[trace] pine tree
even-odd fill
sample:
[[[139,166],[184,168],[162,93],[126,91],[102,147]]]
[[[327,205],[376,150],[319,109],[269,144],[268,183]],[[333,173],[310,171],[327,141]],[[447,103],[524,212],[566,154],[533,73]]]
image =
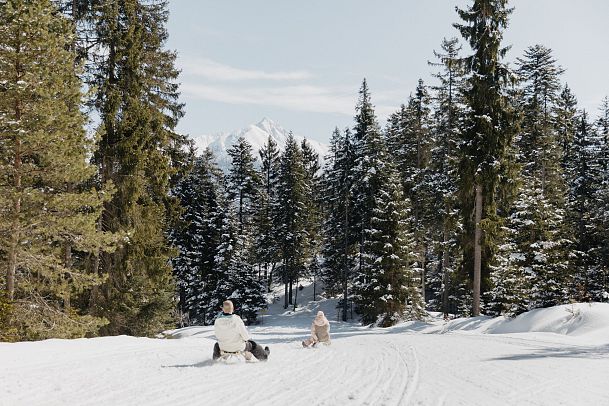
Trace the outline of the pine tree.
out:
[[[609,240],[609,97],[604,97],[601,107],[600,116],[596,123],[597,132],[600,139],[600,153],[599,162],[601,170],[600,183],[599,187],[596,192],[594,214],[591,220],[595,229],[595,237],[600,243],[595,253],[599,269],[599,277],[602,278],[602,283],[599,283],[600,291],[595,294],[597,300],[605,301],[609,300],[609,285],[608,281],[609,271],[609,245],[605,243]]]
[[[432,223],[431,202],[433,192],[430,188],[432,175],[430,169],[431,152],[433,143],[431,127],[431,120],[430,97],[423,81],[419,80],[414,96],[410,97],[407,107],[396,113],[398,126],[397,130],[389,129],[388,142],[399,169],[405,194],[413,202],[412,219],[412,228],[415,232],[415,242],[417,254],[417,263],[416,267],[420,277],[422,294],[425,295],[425,276],[429,254],[431,223]]]
[[[289,304],[293,304],[293,285],[297,280],[305,266],[308,249],[307,245],[308,241],[306,215],[307,207],[305,173],[301,148],[290,133],[286,142],[286,146],[281,156],[277,188],[277,199],[274,206],[276,236],[281,254],[281,274],[285,289],[285,298],[284,307],[287,308]]]
[[[225,196],[224,176],[218,167],[211,151],[207,149],[195,160],[193,169],[188,176],[181,180],[173,191],[174,195],[178,198],[183,209],[179,224],[170,232],[170,239],[180,254],[171,260],[179,292],[179,305],[183,323],[187,325],[196,324],[208,324],[211,320],[206,317],[209,304],[205,301],[207,295],[217,287],[217,276],[214,272],[215,257],[222,238],[223,213],[228,203]],[[216,305],[213,311],[217,311]]]
[[[306,211],[307,231],[308,240],[307,245],[308,249],[307,256],[307,263],[312,262],[316,257],[320,249],[322,217],[322,207],[323,201],[321,195],[321,184],[319,155],[305,138],[301,144],[304,171],[305,191],[305,199],[307,207]]]
[[[15,335],[21,339],[70,338],[94,334],[108,321],[89,315],[83,293],[101,283],[102,279],[87,272],[87,265],[100,250],[110,251],[113,235],[97,231],[96,223],[103,203],[108,199],[110,189],[97,191],[89,185],[96,169],[86,161],[94,149],[84,130],[85,118],[80,109],[82,104],[81,84],[75,69],[76,54],[70,49],[74,27],[61,16],[48,0],[16,1],[0,2],[0,89],[3,95],[0,99],[0,230],[0,261],[7,270],[1,281],[6,285],[6,301],[1,307],[11,309],[9,320]]]
[[[359,92],[359,97],[356,109],[355,124],[353,130],[353,152],[354,166],[352,170],[352,179],[349,199],[351,207],[349,211],[353,213],[350,232],[357,240],[356,244],[357,254],[353,278],[357,285],[356,290],[363,293],[356,293],[355,301],[358,307],[365,306],[367,289],[365,285],[370,281],[366,275],[365,252],[367,232],[371,227],[375,198],[381,185],[381,179],[385,174],[381,171],[385,166],[386,155],[382,155],[383,143],[381,132],[371,99],[367,83],[365,78]],[[346,315],[347,307],[347,300],[346,296],[343,300],[343,314]]]
[[[564,71],[556,62],[552,54],[552,50],[541,45],[535,45],[527,49],[523,58],[518,58],[518,73],[523,83],[523,89],[522,93],[524,117],[521,127],[522,131],[517,141],[519,146],[521,164],[524,177],[534,179],[540,183],[544,196],[559,205],[564,203],[562,199],[565,189],[560,166],[562,154],[552,113],[555,109],[560,88],[559,77]]]
[[[255,250],[259,265],[264,268],[264,279],[267,280],[267,287],[270,288],[275,267],[279,259],[278,251],[278,243],[275,238],[274,227],[275,222],[274,220],[277,195],[277,186],[279,171],[279,163],[280,153],[277,147],[277,143],[269,136],[267,142],[259,152],[261,163],[261,187],[259,195],[259,203],[257,207],[255,223],[256,223],[256,231],[254,243]]]
[[[212,324],[215,317],[224,300],[229,299],[233,301],[236,311],[249,325],[256,322],[258,311],[266,307],[266,302],[264,294],[264,284],[255,277],[253,267],[249,262],[247,248],[239,231],[238,215],[232,206],[228,205],[224,210],[221,230],[221,239],[214,262],[214,267],[212,271],[217,277],[215,288],[209,290],[209,294],[202,298],[201,305],[206,307],[206,324]]]
[[[260,179],[254,165],[256,160],[253,154],[251,146],[244,137],[239,137],[237,141],[227,152],[231,159],[231,165],[227,176],[229,197],[234,203],[237,209],[239,226],[239,231],[241,235],[250,234],[255,210],[257,203],[260,186]]]
[[[152,335],[174,322],[174,283],[169,259],[176,254],[169,244],[166,234],[179,213],[175,199],[169,195],[171,177],[178,169],[172,159],[183,138],[175,134],[173,130],[182,114],[182,106],[178,101],[177,71],[174,66],[176,54],[163,48],[167,39],[167,1],[126,1],[100,3],[96,10],[94,24],[100,47],[106,50],[95,74],[96,97],[95,102],[101,120],[99,148],[93,160],[99,167],[100,184],[113,182],[117,190],[111,202],[105,205],[101,225],[102,230],[124,233],[127,237],[124,245],[112,255],[103,255],[96,268],[99,275],[109,275],[101,290],[94,290],[92,299],[98,314],[108,318],[111,322],[103,332],[110,334],[125,333],[139,335]]]
[[[355,285],[355,298],[364,324],[374,323],[382,327],[388,327],[404,319],[420,319],[424,313],[424,304],[417,281],[415,263],[416,248],[413,235],[409,230],[409,200],[404,197],[397,171],[388,163],[383,172],[379,187],[374,197],[373,210],[364,244],[363,271]]]
[[[463,86],[464,72],[459,60],[460,45],[457,38],[443,39],[441,47],[443,51],[434,53],[439,62],[429,64],[440,69],[434,76],[439,83],[433,87],[435,107],[433,121],[434,144],[431,153],[429,188],[432,193],[431,209],[434,233],[434,250],[437,264],[432,269],[429,279],[430,289],[435,296],[430,301],[430,308],[443,312],[446,319],[449,314],[449,297],[455,293],[456,273],[458,252],[457,229],[459,225],[456,206],[457,202],[457,157],[456,153],[460,130],[460,125],[463,114],[463,102],[460,90]]]
[[[571,149],[577,124],[577,101],[575,97],[572,93],[568,85],[565,85],[558,98],[555,109],[555,124],[558,137],[562,152],[561,164],[564,172],[568,162],[572,159],[571,154]]]
[[[453,24],[473,49],[473,54],[461,60],[468,70],[464,93],[467,112],[460,145],[459,177],[459,191],[461,216],[464,221],[464,234],[462,240],[465,270],[473,270],[473,316],[480,315],[480,294],[485,287],[482,282],[488,274],[496,244],[494,240],[500,223],[497,213],[498,199],[502,194],[498,189],[502,184],[508,162],[508,154],[515,130],[515,119],[507,91],[512,78],[508,69],[501,61],[509,49],[501,47],[502,32],[507,26],[512,9],[507,7],[507,0],[474,0],[473,5],[465,9],[456,9],[464,24]]]
[[[323,184],[324,216],[322,253],[323,257],[323,277],[326,290],[333,294],[343,293],[343,302],[349,297],[348,289],[351,281],[351,271],[354,265],[354,258],[353,247],[358,241],[351,232],[353,212],[350,197],[352,182],[354,160],[352,136],[348,128],[343,133],[336,127],[330,141],[330,152],[325,161]],[[346,320],[346,312],[343,312],[343,320]]]
[[[562,171],[561,162],[563,155],[553,114],[555,110],[560,88],[559,76],[563,71],[556,63],[551,50],[541,45],[535,45],[527,49],[523,58],[518,58],[519,72],[522,82],[521,102],[524,118],[522,125],[522,131],[517,138],[519,164],[521,168],[521,186],[515,210],[510,219],[515,230],[516,248],[519,259],[516,264],[528,281],[527,298],[521,298],[527,309],[551,306],[563,303],[568,299],[566,290],[569,262],[567,253],[568,249],[564,221],[565,192],[566,188]]]
[[[600,156],[602,149],[602,138],[598,135],[588,119],[588,114],[584,110],[578,118],[578,123],[566,168],[566,173],[569,185],[568,198],[568,218],[572,232],[574,264],[574,285],[572,291],[572,297],[579,301],[602,300],[605,283],[605,277],[596,257],[600,247],[606,244],[595,231],[594,222],[597,193],[602,183],[602,163]]]

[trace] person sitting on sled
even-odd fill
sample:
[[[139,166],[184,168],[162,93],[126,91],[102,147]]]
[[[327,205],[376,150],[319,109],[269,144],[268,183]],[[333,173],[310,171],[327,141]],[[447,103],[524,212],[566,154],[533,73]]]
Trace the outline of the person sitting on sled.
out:
[[[232,301],[227,300],[223,302],[222,313],[216,319],[214,323],[214,330],[217,341],[214,346],[213,357],[214,361],[226,354],[242,354],[247,360],[251,359],[251,354],[259,360],[266,360],[270,352],[268,347],[263,348],[251,339],[242,319],[237,315],[233,314],[234,308]]]
[[[328,320],[324,315],[323,311],[318,311],[316,316],[311,326],[311,337],[306,340],[302,342],[303,347],[315,346],[319,342],[327,345],[331,344],[329,332],[330,332],[330,325]]]

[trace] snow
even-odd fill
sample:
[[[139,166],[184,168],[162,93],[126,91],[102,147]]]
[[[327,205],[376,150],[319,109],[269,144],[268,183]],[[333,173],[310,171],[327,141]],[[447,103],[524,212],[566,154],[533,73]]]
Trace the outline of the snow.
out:
[[[388,329],[372,328],[337,321],[336,300],[321,298],[312,302],[312,285],[308,284],[298,294],[299,308],[283,310],[283,297],[270,306],[260,325],[250,328],[256,341],[271,348],[270,361],[252,364],[224,365],[212,363],[213,327],[191,327],[165,332],[167,339],[136,338],[125,336],[72,340],[51,340],[16,344],[0,343],[0,406],[105,405],[314,405],[609,405],[609,303],[577,304],[531,311],[513,319],[482,317],[457,319],[446,322],[436,313],[425,322],[407,322]],[[311,321],[318,310],[323,310],[331,321],[332,346],[303,349],[299,343],[309,335]]]
[[[242,136],[252,145],[253,152],[259,164],[259,157],[258,152],[267,142],[270,135],[276,143],[280,151],[284,150],[289,132],[278,124],[267,118],[263,118],[260,122],[248,126],[248,127],[228,133],[220,133],[212,135],[202,135],[193,137],[199,154],[209,147],[213,152],[217,160],[220,167],[225,170],[230,167],[230,158],[227,153],[228,149],[235,144],[238,139]],[[306,139],[311,146],[320,156],[320,164],[324,159],[330,149],[328,145],[314,140]],[[305,137],[294,134],[295,140],[300,144]]]

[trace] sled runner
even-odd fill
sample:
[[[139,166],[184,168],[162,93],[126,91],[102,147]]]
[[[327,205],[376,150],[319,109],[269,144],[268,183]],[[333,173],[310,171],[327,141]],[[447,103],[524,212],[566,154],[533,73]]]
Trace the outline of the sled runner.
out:
[[[220,357],[215,360],[216,362],[226,364],[232,364],[251,363],[260,362],[254,355],[247,351],[229,352],[221,351]]]

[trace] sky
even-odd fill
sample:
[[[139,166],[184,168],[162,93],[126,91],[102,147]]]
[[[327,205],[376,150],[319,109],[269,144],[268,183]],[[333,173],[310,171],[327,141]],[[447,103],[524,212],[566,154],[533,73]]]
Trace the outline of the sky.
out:
[[[169,37],[167,47],[178,52],[182,98],[187,113],[178,126],[179,131],[193,136],[235,130],[257,122],[266,117],[302,136],[327,142],[334,128],[351,126],[358,91],[363,78],[367,80],[380,122],[407,100],[420,78],[432,85],[434,69],[427,63],[434,60],[433,51],[439,50],[442,39],[460,35],[451,24],[459,21],[454,7],[472,4],[471,0],[223,0],[170,0]],[[531,45],[542,44],[552,49],[559,64],[566,70],[562,77],[578,98],[580,106],[596,115],[602,98],[609,94],[609,53],[606,48],[609,37],[609,0],[511,0],[510,5],[515,8],[504,36],[504,44],[513,46],[506,59],[512,63]]]

